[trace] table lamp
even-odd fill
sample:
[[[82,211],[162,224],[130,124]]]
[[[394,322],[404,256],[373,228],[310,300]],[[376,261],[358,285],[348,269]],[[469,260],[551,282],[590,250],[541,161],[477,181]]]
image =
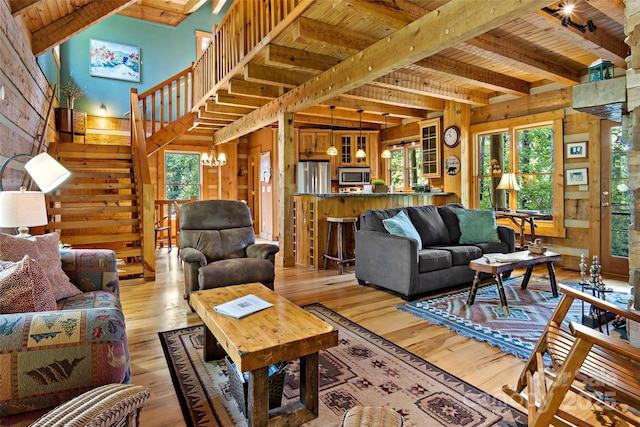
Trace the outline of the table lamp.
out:
[[[520,189],[519,185],[518,185],[516,177],[514,173],[504,173],[501,178],[500,182],[496,188],[502,190],[512,190],[519,191]]]
[[[47,153],[43,152],[35,156],[28,154],[18,154],[11,156],[4,161],[0,167],[0,227],[18,227],[19,237],[29,237],[29,227],[44,225],[48,223],[45,198],[44,193],[51,191],[57,187],[72,174]],[[2,184],[2,177],[5,169],[11,161],[18,157],[27,157],[31,159],[25,163],[24,167],[41,191],[26,191],[26,187],[21,187],[19,191],[4,191]]]
[[[14,228],[18,228],[18,237],[30,237],[29,232],[29,227],[47,225],[48,221],[44,193],[39,191],[26,191],[25,187],[21,187],[20,191],[4,191],[0,192],[0,227]]]

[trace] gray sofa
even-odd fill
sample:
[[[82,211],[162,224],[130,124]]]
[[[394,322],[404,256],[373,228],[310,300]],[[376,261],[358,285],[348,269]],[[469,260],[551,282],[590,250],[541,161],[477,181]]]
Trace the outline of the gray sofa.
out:
[[[515,251],[515,232],[511,227],[497,226],[498,241],[459,244],[461,233],[456,210],[465,209],[461,204],[450,204],[442,206],[426,206],[367,210],[360,218],[360,229],[356,232],[355,245],[355,276],[361,285],[372,284],[399,293],[403,299],[410,300],[422,294],[444,288],[469,283],[473,280],[474,273],[469,267],[469,262],[487,253],[509,253]],[[383,225],[383,220],[395,216],[403,209],[422,239],[422,247],[418,247],[418,241],[412,238],[390,234]]]

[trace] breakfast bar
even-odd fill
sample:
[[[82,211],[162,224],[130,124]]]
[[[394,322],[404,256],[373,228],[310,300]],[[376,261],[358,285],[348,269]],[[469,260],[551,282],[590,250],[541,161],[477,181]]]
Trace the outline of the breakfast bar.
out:
[[[294,197],[295,220],[294,229],[294,251],[297,264],[323,268],[323,254],[327,250],[328,217],[358,217],[369,209],[375,209],[429,205],[442,205],[448,203],[460,202],[455,194],[444,192],[429,192],[417,193],[411,192],[399,193],[331,193],[323,194],[297,193]],[[353,248],[354,235],[348,233],[346,237],[346,246]],[[336,252],[338,248],[334,248],[328,252]],[[336,263],[329,263],[332,269]]]

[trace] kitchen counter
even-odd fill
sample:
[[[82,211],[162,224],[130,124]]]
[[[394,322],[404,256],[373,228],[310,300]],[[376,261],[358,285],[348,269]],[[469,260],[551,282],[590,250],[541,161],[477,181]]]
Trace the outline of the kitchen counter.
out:
[[[409,196],[413,197],[418,196],[425,196],[429,197],[434,196],[449,196],[453,194],[448,192],[426,192],[422,193],[406,192],[395,192],[393,193],[322,193],[318,194],[310,193],[295,193],[296,196],[303,196],[330,197],[345,197],[343,196],[352,197],[379,197],[402,196]]]
[[[295,220],[294,230],[295,252],[296,263],[323,269],[323,254],[326,250],[328,229],[327,217],[358,217],[369,209],[376,209],[428,205],[442,205],[461,201],[456,194],[445,192],[407,193],[398,192],[394,193],[334,193],[320,194],[298,193],[294,194]],[[354,236],[349,228],[346,238],[347,246],[353,250]],[[334,238],[333,247],[330,252],[334,254],[338,251],[335,245],[338,238]],[[335,268],[337,263],[328,261],[328,267]]]

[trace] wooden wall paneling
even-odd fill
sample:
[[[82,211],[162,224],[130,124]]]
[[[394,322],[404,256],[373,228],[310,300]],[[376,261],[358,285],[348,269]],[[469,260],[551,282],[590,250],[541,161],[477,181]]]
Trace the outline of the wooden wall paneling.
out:
[[[600,254],[601,249],[600,246],[601,241],[600,237],[601,229],[601,189],[600,166],[601,162],[600,149],[602,135],[601,131],[600,118],[592,116],[588,121],[589,127],[589,139],[587,152],[589,161],[588,172],[589,205],[590,207],[589,216],[590,228],[589,226],[590,244],[589,249],[591,255]]]

